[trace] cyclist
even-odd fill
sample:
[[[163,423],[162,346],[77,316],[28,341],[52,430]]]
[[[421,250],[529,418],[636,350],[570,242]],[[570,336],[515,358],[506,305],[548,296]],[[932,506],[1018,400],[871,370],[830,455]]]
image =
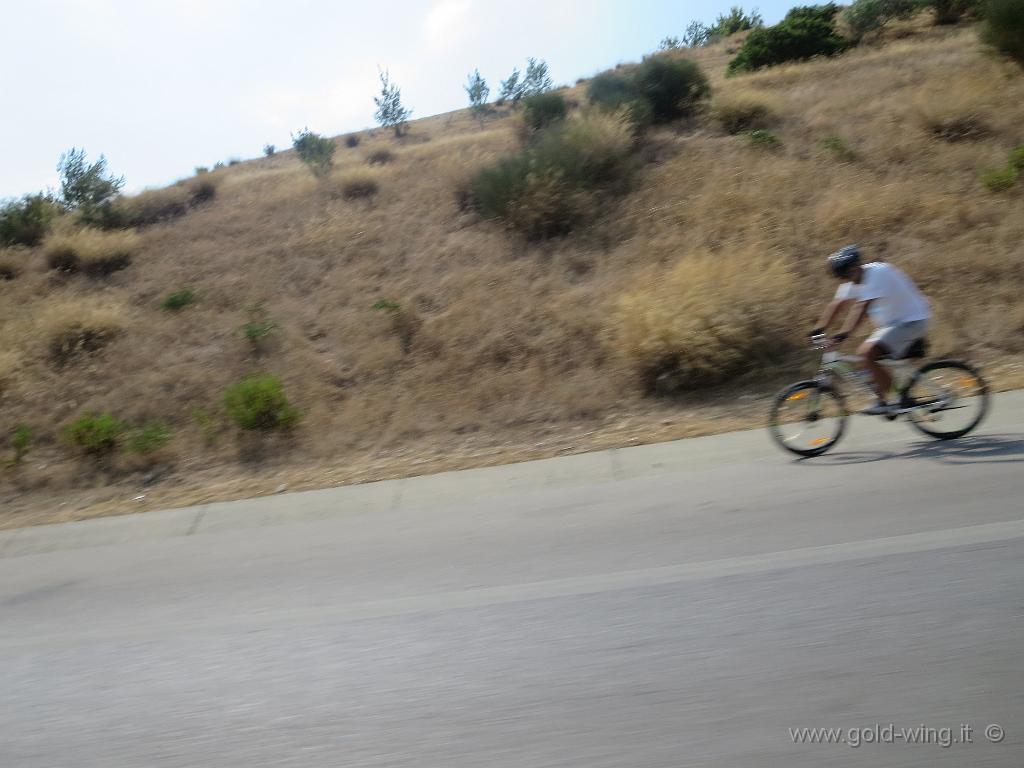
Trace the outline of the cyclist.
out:
[[[832,275],[842,281],[833,300],[824,311],[817,327],[811,333],[812,337],[823,334],[840,313],[848,310],[847,319],[841,330],[832,337],[833,344],[839,345],[854,333],[867,314],[877,328],[858,349],[872,378],[878,401],[861,413],[886,416],[897,412],[901,404],[886,401],[893,381],[891,375],[878,361],[887,357],[898,359],[906,357],[915,343],[925,338],[931,314],[928,302],[905,273],[887,262],[879,261],[862,264],[860,249],[855,245],[849,245],[830,255],[827,260]]]

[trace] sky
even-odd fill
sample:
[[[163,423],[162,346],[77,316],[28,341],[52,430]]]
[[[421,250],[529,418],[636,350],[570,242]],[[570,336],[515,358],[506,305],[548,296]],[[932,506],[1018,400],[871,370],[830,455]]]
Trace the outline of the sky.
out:
[[[529,56],[546,59],[556,84],[567,84],[622,62],[637,61],[668,35],[681,35],[691,19],[709,22],[728,8],[729,0],[618,0],[519,0],[515,2],[468,0],[390,0],[265,2],[257,0],[0,0],[0,199],[57,187],[57,158],[69,147],[85,147],[91,160],[104,153],[113,172],[126,177],[126,191],[164,185],[193,173],[195,167],[261,155],[263,144],[290,147],[290,134],[305,128],[330,136],[372,126],[379,68],[390,71],[415,119],[466,106],[465,81],[477,67],[493,89]],[[776,22],[794,2],[769,0],[758,5],[767,23]]]

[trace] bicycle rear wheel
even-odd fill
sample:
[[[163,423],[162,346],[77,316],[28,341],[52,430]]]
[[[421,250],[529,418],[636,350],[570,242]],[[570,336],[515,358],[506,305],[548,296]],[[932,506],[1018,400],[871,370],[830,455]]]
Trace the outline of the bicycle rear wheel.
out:
[[[809,457],[821,455],[838,442],[844,432],[847,412],[841,396],[834,388],[815,380],[807,380],[795,383],[782,390],[776,397],[771,405],[769,417],[769,431],[775,441],[784,449],[800,456]]]
[[[937,439],[954,439],[966,435],[978,426],[986,415],[989,407],[989,394],[987,384],[978,372],[967,363],[956,360],[940,360],[926,364],[916,371],[901,393],[903,402],[914,408],[907,414],[911,424],[922,433]]]

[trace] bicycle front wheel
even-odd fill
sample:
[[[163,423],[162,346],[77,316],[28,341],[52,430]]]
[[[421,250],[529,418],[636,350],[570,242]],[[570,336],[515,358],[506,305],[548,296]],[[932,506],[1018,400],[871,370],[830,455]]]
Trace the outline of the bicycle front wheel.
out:
[[[796,382],[782,390],[773,401],[769,417],[769,431],[775,441],[784,449],[800,456],[811,457],[823,454],[838,442],[844,432],[847,413],[842,398],[834,388],[815,380]]]
[[[989,408],[989,394],[987,384],[978,372],[965,362],[954,360],[939,360],[924,365],[913,375],[901,394],[903,401],[913,409],[908,414],[911,424],[922,433],[937,439],[952,439],[964,436],[977,427],[985,417]]]

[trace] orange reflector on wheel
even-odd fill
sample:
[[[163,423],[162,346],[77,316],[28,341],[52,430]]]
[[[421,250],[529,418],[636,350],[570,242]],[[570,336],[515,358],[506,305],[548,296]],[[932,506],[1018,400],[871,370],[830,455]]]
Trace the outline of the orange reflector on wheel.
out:
[[[826,437],[821,437],[815,439],[811,441],[811,446],[816,447],[825,444],[830,440]]]
[[[960,384],[963,388],[967,389],[975,386],[975,380],[971,377],[962,377],[960,380]]]
[[[795,401],[800,400],[807,397],[809,393],[807,390],[802,390],[791,395],[787,397],[787,401]]]

